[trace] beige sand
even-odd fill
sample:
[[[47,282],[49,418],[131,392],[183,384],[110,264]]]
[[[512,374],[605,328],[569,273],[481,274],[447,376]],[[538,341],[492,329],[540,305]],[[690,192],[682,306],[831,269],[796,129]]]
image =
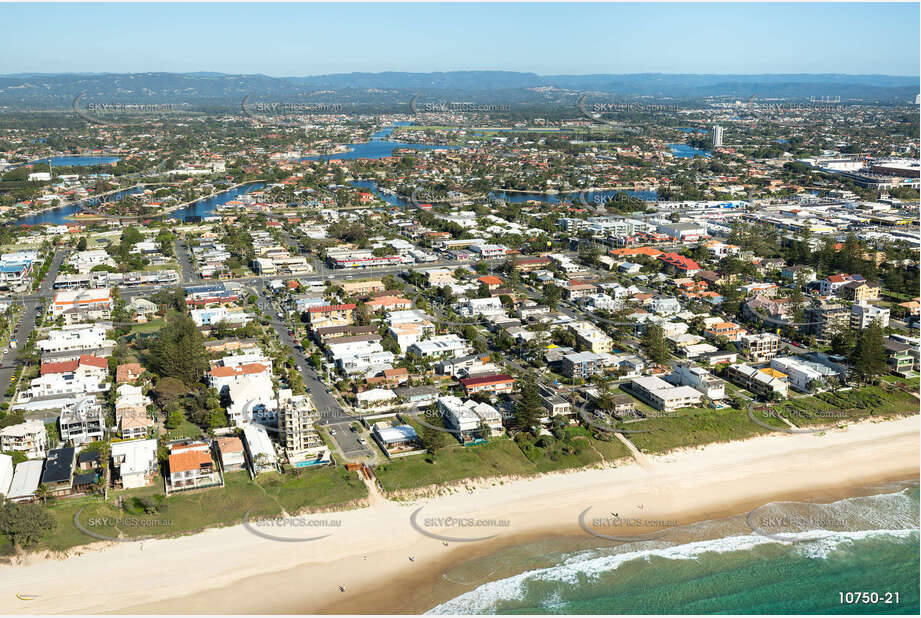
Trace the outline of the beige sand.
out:
[[[253,534],[243,526],[212,530],[184,538],[117,544],[60,560],[27,559],[25,564],[0,568],[0,613],[264,613],[359,612],[384,613],[423,611],[436,602],[428,592],[446,565],[539,535],[580,533],[578,514],[592,505],[591,517],[604,516],[616,509],[621,517],[674,520],[681,524],[740,513],[771,500],[818,498],[874,481],[918,478],[919,469],[919,416],[888,422],[866,422],[824,434],[774,435],[647,458],[647,464],[552,475],[500,484],[403,505],[378,499],[368,508],[341,513],[306,516],[304,520],[340,520],[337,528],[259,526],[260,531],[280,536],[309,537],[330,533],[326,538],[309,542],[276,542]],[[498,534],[488,542],[443,544],[412,529],[409,516],[420,507],[419,524],[432,517],[459,516],[509,521],[508,527],[451,527],[442,533],[467,538]],[[17,593],[38,596],[29,602],[17,599]]]

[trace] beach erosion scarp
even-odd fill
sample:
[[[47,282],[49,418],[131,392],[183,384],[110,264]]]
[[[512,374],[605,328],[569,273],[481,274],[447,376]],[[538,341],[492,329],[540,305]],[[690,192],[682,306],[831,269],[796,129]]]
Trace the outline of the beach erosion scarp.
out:
[[[858,423],[819,434],[777,434],[647,457],[649,466],[631,465],[516,480],[464,492],[401,503],[381,500],[366,508],[323,515],[339,520],[334,532],[310,542],[277,542],[252,533],[245,525],[209,530],[193,536],[133,543],[116,543],[100,551],[87,551],[58,561],[26,557],[19,565],[2,567],[0,605],[5,613],[378,613],[423,612],[447,600],[432,592],[448,567],[505,547],[544,537],[586,534],[578,520],[587,507],[594,513],[673,521],[680,525],[744,513],[768,502],[780,500],[818,501],[844,498],[855,488],[872,482],[917,479],[919,471],[919,416],[890,421]],[[443,525],[445,518],[483,524],[483,528]],[[438,534],[454,539],[483,537],[482,542],[442,541]],[[413,524],[414,520],[437,536],[425,535]],[[36,595],[29,601],[17,600],[16,593]],[[302,529],[292,532],[308,538],[315,531]],[[638,526],[629,533],[640,536],[647,531]]]

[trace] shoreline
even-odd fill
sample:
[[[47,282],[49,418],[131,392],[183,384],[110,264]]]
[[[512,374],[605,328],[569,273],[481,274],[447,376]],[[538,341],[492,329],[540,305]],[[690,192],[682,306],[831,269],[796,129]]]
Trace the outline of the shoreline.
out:
[[[635,464],[511,481],[495,481],[491,486],[405,503],[389,502],[375,492],[370,497],[371,507],[302,517],[339,519],[338,529],[326,538],[310,542],[274,542],[250,533],[243,525],[214,529],[186,537],[110,545],[107,549],[78,552],[63,560],[24,556],[21,565],[1,567],[0,596],[6,613],[414,613],[426,610],[466,590],[432,592],[447,568],[504,548],[549,537],[590,537],[578,526],[578,516],[587,506],[602,514],[616,509],[626,517],[643,516],[676,520],[679,526],[743,513],[768,502],[782,500],[826,502],[861,493],[871,483],[919,478],[919,416],[890,421],[862,422],[821,434],[773,435],[650,456],[647,465]],[[410,524],[410,514],[421,508],[424,515],[507,520],[506,530],[439,529],[439,533],[469,538],[498,533],[493,540],[445,545],[416,531]],[[289,536],[312,536],[328,532],[301,527]],[[33,601],[17,601],[16,593],[41,595]]]

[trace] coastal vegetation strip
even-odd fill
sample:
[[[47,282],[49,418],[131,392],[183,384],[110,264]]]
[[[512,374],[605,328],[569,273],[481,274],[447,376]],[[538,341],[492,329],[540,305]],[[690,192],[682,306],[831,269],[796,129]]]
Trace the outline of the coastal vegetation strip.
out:
[[[251,519],[296,514],[317,509],[333,510],[352,507],[367,496],[367,487],[351,473],[340,467],[328,467],[305,471],[296,476],[267,473],[252,481],[245,471],[225,472],[225,487],[164,496],[160,477],[152,486],[110,493],[108,501],[98,497],[79,498],[48,504],[48,511],[56,522],[54,529],[32,550],[61,552],[97,541],[80,530],[73,522],[76,515],[83,527],[101,536],[127,539],[152,536],[170,537],[196,533],[208,528],[240,524],[247,513]],[[0,541],[0,555],[9,555],[13,550],[6,538]]]

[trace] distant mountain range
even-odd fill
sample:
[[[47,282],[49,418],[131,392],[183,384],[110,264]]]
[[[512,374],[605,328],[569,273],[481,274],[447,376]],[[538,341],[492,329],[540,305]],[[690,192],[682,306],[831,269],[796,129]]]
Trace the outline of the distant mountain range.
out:
[[[83,94],[83,103],[182,103],[198,108],[236,106],[249,94],[252,101],[321,101],[357,105],[388,106],[405,103],[416,94],[432,97],[457,97],[476,102],[545,104],[585,94],[611,98],[691,101],[712,98],[798,101],[838,96],[842,102],[901,104],[913,102],[919,90],[919,77],[876,75],[814,74],[728,75],[656,74],[539,75],[532,73],[500,71],[455,71],[431,73],[351,73],[298,77],[273,77],[262,75],[233,75],[217,73],[89,73],[0,75],[0,107],[15,110],[67,109],[78,95]]]

